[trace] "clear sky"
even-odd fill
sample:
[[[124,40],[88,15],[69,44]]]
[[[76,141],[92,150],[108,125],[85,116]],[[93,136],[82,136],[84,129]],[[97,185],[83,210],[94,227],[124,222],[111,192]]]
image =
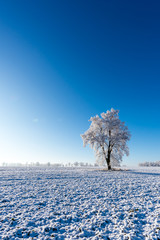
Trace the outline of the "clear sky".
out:
[[[0,1],[0,117],[0,162],[49,162],[53,163],[60,162],[73,162],[78,161],[95,163],[93,151],[88,148],[83,148],[83,143],[80,135],[89,128],[88,118],[112,108],[120,110],[120,119],[126,122],[132,135],[129,145],[130,149],[130,156],[124,159],[124,164],[131,165],[136,165],[140,162],[147,161],[160,161],[160,2],[156,1],[82,0],[78,1],[70,0],[14,0]]]

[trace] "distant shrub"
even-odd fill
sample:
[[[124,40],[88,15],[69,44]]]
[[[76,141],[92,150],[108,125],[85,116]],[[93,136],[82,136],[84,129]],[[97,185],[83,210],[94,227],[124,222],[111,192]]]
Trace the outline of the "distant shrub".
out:
[[[140,163],[139,166],[142,167],[160,167],[160,161],[155,161],[157,162],[148,162]]]

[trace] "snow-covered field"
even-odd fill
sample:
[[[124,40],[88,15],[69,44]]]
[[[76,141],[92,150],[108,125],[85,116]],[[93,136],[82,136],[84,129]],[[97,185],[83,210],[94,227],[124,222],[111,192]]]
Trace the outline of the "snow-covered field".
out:
[[[94,169],[69,169],[61,168],[57,169],[51,168],[0,168],[0,239],[12,240],[21,239],[103,239],[131,239],[135,240],[140,239],[146,239],[155,240],[160,239],[160,168],[151,169],[149,168],[136,170],[107,172]]]

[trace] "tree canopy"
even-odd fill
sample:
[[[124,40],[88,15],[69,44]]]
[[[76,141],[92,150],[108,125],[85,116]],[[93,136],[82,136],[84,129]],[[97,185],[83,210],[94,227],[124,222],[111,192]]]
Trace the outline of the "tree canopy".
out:
[[[127,145],[127,141],[129,141],[131,136],[127,126],[125,126],[125,123],[120,120],[119,117],[119,110],[115,110],[112,108],[111,110],[101,114],[100,118],[97,114],[95,117],[91,117],[89,121],[91,122],[91,124],[88,130],[83,134],[81,136],[83,140],[84,146],[88,145],[93,149],[94,149],[98,162],[102,163],[106,162],[109,170],[111,169],[111,167],[120,163],[124,154],[129,155],[129,149]]]

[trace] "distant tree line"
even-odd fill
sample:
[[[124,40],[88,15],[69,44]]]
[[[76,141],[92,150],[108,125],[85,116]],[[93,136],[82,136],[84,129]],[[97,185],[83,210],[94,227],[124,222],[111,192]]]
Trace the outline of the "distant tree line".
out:
[[[140,163],[139,166],[142,167],[160,167],[160,161],[155,161],[157,162],[148,162]]]
[[[48,163],[33,162],[27,163],[29,162],[25,163],[9,163],[3,162],[2,165],[4,167],[8,167],[6,166],[11,167],[98,167],[99,165],[97,163],[93,164],[83,162],[65,163],[66,164],[62,163],[54,163],[46,162]]]

